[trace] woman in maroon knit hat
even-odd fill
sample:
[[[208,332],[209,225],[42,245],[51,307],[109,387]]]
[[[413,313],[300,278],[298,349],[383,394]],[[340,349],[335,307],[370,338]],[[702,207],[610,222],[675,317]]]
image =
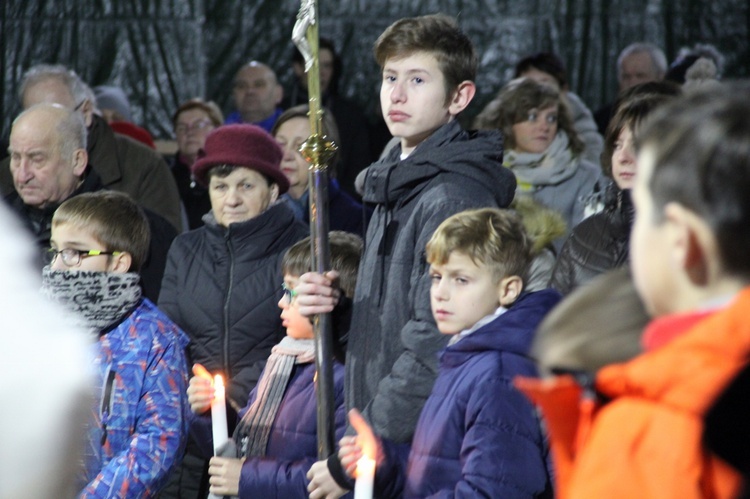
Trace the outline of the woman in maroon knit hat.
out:
[[[191,337],[188,351],[190,362],[201,364],[213,374],[221,373],[226,381],[229,414],[246,405],[248,394],[255,385],[272,347],[282,339],[284,334],[276,305],[282,295],[280,261],[287,248],[307,235],[307,228],[287,205],[276,200],[289,189],[289,182],[279,167],[283,154],[275,139],[259,127],[247,124],[220,126],[210,134],[192,169],[195,179],[208,188],[212,210],[204,217],[205,226],[178,236],[170,249],[158,304],[160,308]],[[208,484],[201,484],[207,456],[193,442],[189,441],[182,467],[175,471],[162,497],[203,497]]]

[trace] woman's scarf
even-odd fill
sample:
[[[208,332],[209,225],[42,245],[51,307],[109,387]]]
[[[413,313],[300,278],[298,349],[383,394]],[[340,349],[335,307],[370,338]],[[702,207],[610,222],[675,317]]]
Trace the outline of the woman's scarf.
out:
[[[271,428],[284,395],[294,365],[309,363],[314,360],[314,341],[310,339],[296,339],[286,336],[280,343],[273,347],[262,376],[259,381],[255,400],[239,422],[234,434],[238,457],[265,456]]]
[[[579,161],[569,148],[569,139],[565,132],[559,131],[546,151],[542,153],[526,153],[513,150],[505,152],[504,165],[513,171],[517,179],[517,192],[532,192],[539,186],[560,184],[574,175]]]
[[[47,266],[43,269],[42,293],[75,313],[81,325],[89,330],[96,340],[102,331],[119,322],[133,310],[141,298],[140,276],[135,273],[123,273],[69,270],[54,270]]]

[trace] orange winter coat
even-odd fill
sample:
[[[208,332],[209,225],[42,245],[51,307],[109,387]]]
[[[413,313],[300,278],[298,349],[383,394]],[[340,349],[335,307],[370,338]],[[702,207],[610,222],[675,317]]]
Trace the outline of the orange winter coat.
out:
[[[586,396],[571,376],[564,376],[545,381],[517,380],[517,385],[541,407],[548,425],[555,464],[557,497],[563,499],[585,499],[652,498],[659,499],[735,498],[741,485],[739,474],[702,447],[703,416],[714,400],[750,358],[750,288],[745,288],[729,306],[709,315],[668,317],[652,321],[647,331],[650,336],[671,336],[681,328],[685,331],[660,348],[643,354],[629,362],[605,367],[596,375],[595,390],[611,401],[601,406]]]

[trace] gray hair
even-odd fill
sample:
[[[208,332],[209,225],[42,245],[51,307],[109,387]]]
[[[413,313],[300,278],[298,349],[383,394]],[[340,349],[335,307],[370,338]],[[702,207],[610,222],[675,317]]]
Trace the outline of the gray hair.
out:
[[[629,45],[624,49],[620,53],[617,60],[618,81],[621,77],[621,69],[623,60],[628,56],[639,53],[647,53],[651,59],[653,68],[656,73],[663,77],[667,70],[668,65],[666,56],[660,48],[650,43],[642,42],[637,42]]]
[[[86,149],[87,145],[87,130],[82,114],[65,107],[59,104],[49,103],[40,103],[30,107],[19,114],[13,121],[14,126],[22,117],[33,112],[42,111],[52,115],[55,128],[58,149],[63,157],[70,158],[77,149]]]
[[[68,90],[76,104],[80,103],[87,99],[90,101],[93,94],[76,72],[61,65],[39,64],[28,69],[23,76],[19,89],[19,99],[22,103],[25,94],[28,88],[41,82],[48,80],[56,80],[63,84]]]

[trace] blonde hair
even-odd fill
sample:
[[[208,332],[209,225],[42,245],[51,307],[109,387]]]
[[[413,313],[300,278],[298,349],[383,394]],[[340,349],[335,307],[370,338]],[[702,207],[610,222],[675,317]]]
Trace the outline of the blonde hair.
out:
[[[519,215],[512,211],[493,208],[485,208],[461,212],[446,219],[436,230],[426,246],[427,262],[431,264],[445,264],[452,253],[459,252],[466,255],[477,265],[484,265],[492,272],[494,281],[498,283],[506,276],[519,276],[524,280],[531,260],[532,241],[525,230]]]

